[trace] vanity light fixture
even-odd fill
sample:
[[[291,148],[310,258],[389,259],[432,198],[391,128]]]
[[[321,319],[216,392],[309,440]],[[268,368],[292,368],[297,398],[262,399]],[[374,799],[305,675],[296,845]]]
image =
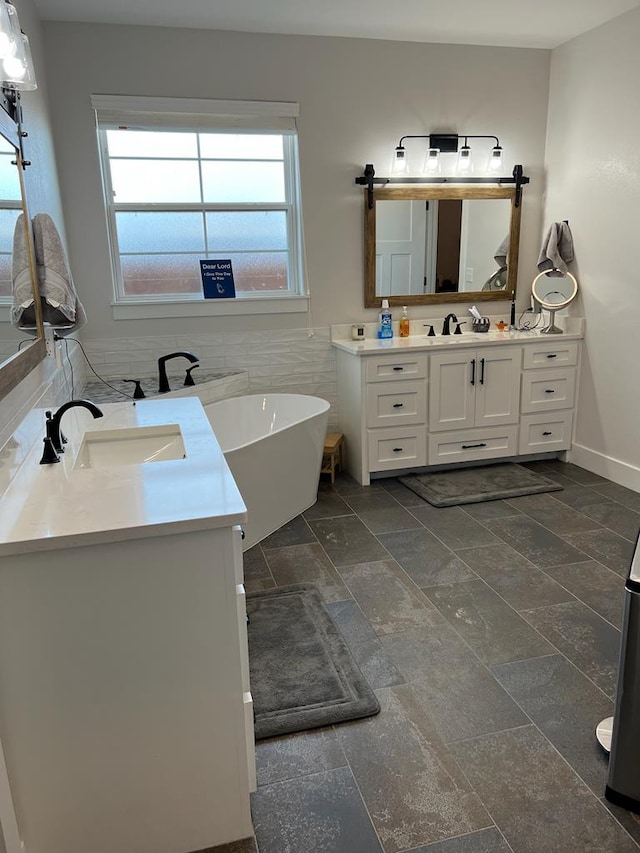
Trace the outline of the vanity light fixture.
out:
[[[403,142],[408,139],[427,139],[429,146],[424,162],[422,173],[427,174],[439,173],[442,168],[442,160],[440,154],[457,153],[457,164],[455,168],[455,174],[468,175],[473,171],[472,150],[469,144],[469,140],[478,140],[487,139],[495,141],[490,153],[486,171],[492,175],[498,174],[503,166],[502,148],[497,137],[492,135],[474,135],[445,133],[441,134],[417,135],[402,136],[394,152],[391,175],[409,174],[409,159]],[[459,140],[463,140],[463,145],[459,146]]]
[[[28,37],[21,29],[17,11],[14,5],[6,0],[0,0],[0,83],[3,89],[11,89],[20,91],[35,90],[37,85]]]

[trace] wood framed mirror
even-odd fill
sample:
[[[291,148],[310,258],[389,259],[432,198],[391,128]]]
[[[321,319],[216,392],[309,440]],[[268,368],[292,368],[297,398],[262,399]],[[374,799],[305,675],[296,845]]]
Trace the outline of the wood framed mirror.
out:
[[[516,293],[521,207],[516,203],[517,189],[513,186],[445,186],[440,184],[429,186],[384,187],[374,190],[372,206],[369,191],[364,191],[364,299],[366,308],[381,307],[383,297],[392,305],[420,305],[424,304],[511,300]]]
[[[18,217],[22,212],[25,231],[25,242],[34,301],[35,328],[28,331],[17,330],[8,322],[0,324],[0,337],[3,347],[0,357],[0,401],[15,387],[45,358],[46,350],[37,280],[32,230],[25,189],[22,145],[19,96],[11,90],[3,90],[3,95],[0,99],[0,292],[6,305],[11,296],[13,228]]]

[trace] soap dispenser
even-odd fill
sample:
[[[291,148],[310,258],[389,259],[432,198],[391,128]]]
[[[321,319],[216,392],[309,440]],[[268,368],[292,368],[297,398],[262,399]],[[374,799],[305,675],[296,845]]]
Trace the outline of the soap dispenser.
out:
[[[393,337],[392,318],[392,314],[389,308],[388,299],[382,299],[382,309],[379,316],[379,326],[378,337],[382,339],[389,339]]]
[[[410,337],[410,324],[407,311],[407,306],[403,306],[401,318],[399,324],[399,337]]]

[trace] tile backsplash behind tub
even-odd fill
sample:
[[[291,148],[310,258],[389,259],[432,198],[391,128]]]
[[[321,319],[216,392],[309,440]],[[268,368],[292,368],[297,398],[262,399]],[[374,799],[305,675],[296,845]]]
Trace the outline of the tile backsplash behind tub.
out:
[[[280,331],[161,336],[129,338],[84,340],[83,345],[96,372],[107,380],[139,378],[157,376],[159,356],[182,350],[189,350],[198,356],[203,374],[218,370],[238,369],[248,371],[248,394],[268,392],[309,394],[325,398],[331,405],[329,424],[334,429],[337,423],[337,402],[335,350],[330,346],[330,328],[317,328]],[[173,373],[177,366],[183,371],[189,364],[178,361],[167,365]],[[198,383],[198,369],[192,374]],[[88,379],[95,379],[89,371]]]

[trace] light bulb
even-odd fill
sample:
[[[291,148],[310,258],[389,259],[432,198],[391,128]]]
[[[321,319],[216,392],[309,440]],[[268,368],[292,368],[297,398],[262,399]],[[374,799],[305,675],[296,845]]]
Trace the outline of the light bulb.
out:
[[[391,174],[404,174],[408,172],[408,159],[404,147],[398,146],[394,151],[391,169]]]
[[[426,173],[434,174],[440,172],[440,150],[436,148],[429,148],[426,155],[423,170]]]
[[[503,153],[502,148],[497,144],[492,150],[489,157],[488,167],[488,171],[493,174],[496,174],[502,171],[503,163]]]
[[[472,171],[471,148],[467,145],[463,145],[458,152],[457,168],[457,172],[467,174]]]
[[[9,79],[19,81],[24,78],[26,71],[26,66],[22,60],[14,56],[8,56],[3,59],[3,67],[6,74]]]

